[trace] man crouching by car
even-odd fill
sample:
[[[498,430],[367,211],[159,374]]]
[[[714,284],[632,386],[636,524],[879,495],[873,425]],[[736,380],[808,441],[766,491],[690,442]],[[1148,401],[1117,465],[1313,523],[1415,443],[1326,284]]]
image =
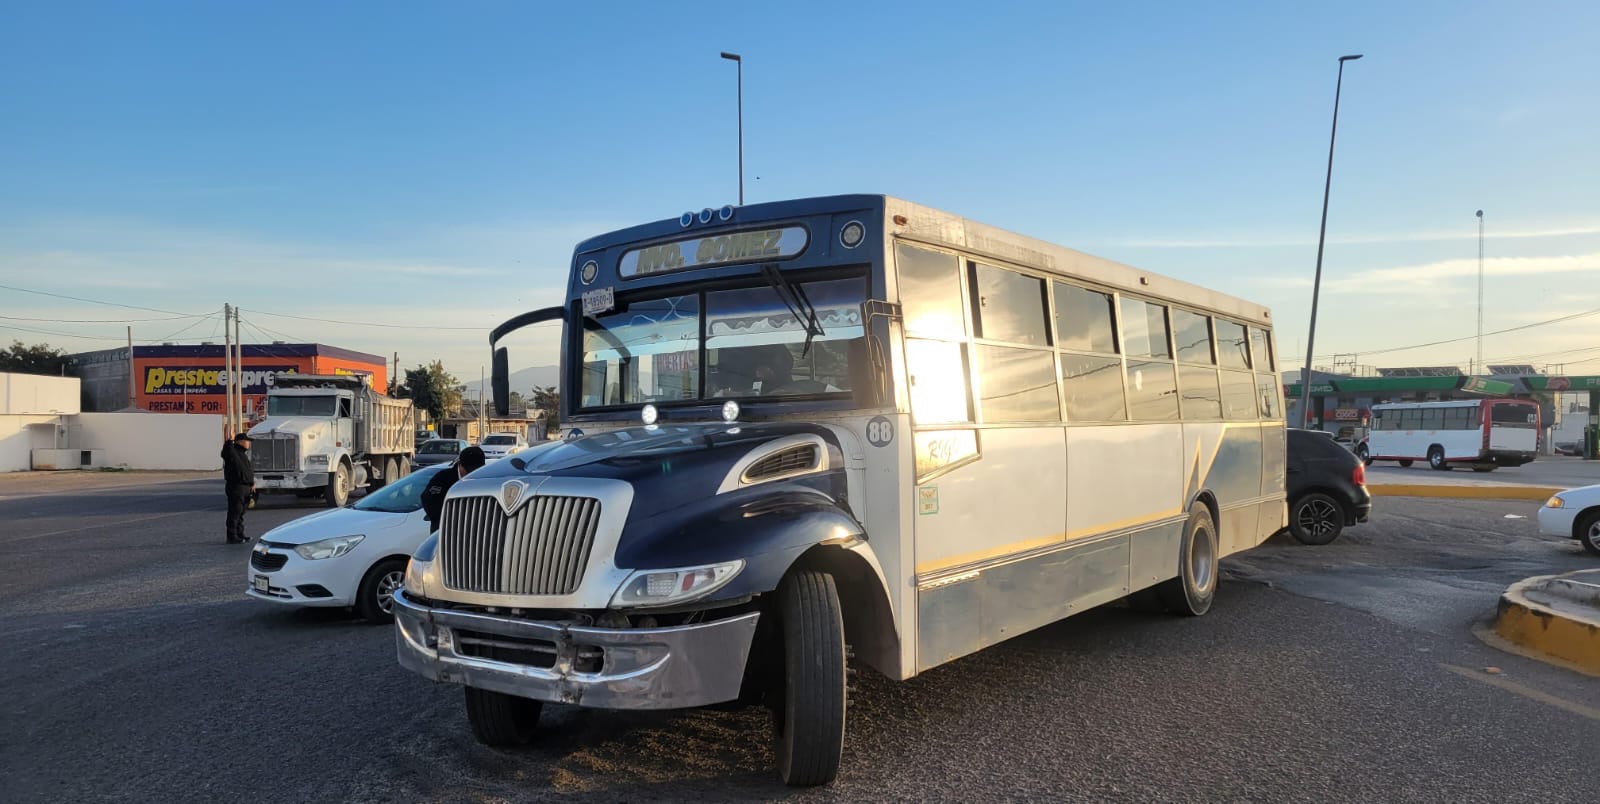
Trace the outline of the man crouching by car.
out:
[[[461,450],[452,469],[437,472],[421,494],[421,501],[427,521],[430,522],[430,532],[436,532],[439,528],[443,503],[450,489],[457,481],[473,471],[485,465],[487,456],[479,446],[470,446]]]

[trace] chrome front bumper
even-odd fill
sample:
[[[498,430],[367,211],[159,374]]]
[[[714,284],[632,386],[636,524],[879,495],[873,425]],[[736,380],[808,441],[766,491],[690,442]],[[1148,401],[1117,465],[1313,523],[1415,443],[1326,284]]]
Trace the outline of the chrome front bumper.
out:
[[[669,709],[701,706],[737,699],[759,616],[758,612],[707,623],[668,628],[606,629],[424,607],[408,599],[401,589],[393,594],[399,664],[435,681],[456,683],[537,700],[604,709]],[[543,651],[551,656],[548,667],[516,663],[462,653],[464,631],[476,646],[496,637],[519,646],[520,651]],[[596,671],[581,670],[580,662],[593,666],[596,650],[602,654]]]

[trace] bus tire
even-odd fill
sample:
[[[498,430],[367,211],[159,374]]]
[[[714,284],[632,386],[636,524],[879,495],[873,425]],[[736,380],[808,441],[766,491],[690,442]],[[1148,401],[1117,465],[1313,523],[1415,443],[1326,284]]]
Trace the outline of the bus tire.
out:
[[[533,739],[542,709],[542,702],[473,687],[464,687],[467,713],[473,735],[478,742],[488,747],[507,747],[527,744]]]
[[[1443,448],[1437,445],[1433,445],[1428,449],[1427,458],[1430,468],[1440,471],[1446,471],[1450,469],[1450,465],[1446,462]]]
[[[1180,546],[1178,576],[1155,587],[1163,602],[1170,612],[1183,616],[1200,616],[1206,614],[1213,602],[1219,575],[1219,542],[1216,528],[1209,510],[1203,503],[1197,502],[1191,506]]]
[[[1591,511],[1578,518],[1574,528],[1574,533],[1585,550],[1593,555],[1600,556],[1600,511]]]
[[[1397,461],[1398,465],[1403,468],[1408,468],[1413,465],[1414,461],[1409,459],[1405,459]]]
[[[1368,446],[1365,444],[1359,444],[1356,450],[1356,454],[1365,466],[1370,466],[1373,462]]]
[[[796,572],[787,577],[777,591],[783,641],[782,689],[773,704],[774,748],[778,773],[784,783],[791,786],[815,786],[833,781],[841,764],[846,712],[846,649],[841,606],[833,577],[825,572],[810,570]]]
[[[1498,467],[1493,464],[1478,464],[1472,466],[1473,472],[1486,473],[1494,471]]]

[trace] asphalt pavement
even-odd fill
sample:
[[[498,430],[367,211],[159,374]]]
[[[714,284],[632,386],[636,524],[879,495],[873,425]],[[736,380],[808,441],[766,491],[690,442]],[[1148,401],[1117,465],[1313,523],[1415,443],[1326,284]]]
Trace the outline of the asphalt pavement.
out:
[[[542,737],[526,750],[502,751],[479,747],[468,734],[459,688],[430,683],[397,667],[390,629],[364,625],[341,611],[294,611],[244,598],[246,547],[223,545],[221,481],[130,478],[122,486],[20,487],[0,477],[0,644],[0,787],[7,801],[746,800],[942,800],[959,799],[1593,801],[1600,782],[1600,681],[1492,648],[1474,635],[1507,582],[1528,575],[1595,566],[1572,542],[1536,534],[1532,503],[1384,498],[1371,522],[1324,548],[1277,540],[1224,564],[1228,576],[1208,617],[1186,621],[1109,606],[1030,633],[900,684],[863,672],[852,697],[844,769],[832,787],[792,792],[773,781],[765,715],[757,710],[622,714],[547,707]],[[246,520],[251,534],[317,509],[308,505],[252,511]]]

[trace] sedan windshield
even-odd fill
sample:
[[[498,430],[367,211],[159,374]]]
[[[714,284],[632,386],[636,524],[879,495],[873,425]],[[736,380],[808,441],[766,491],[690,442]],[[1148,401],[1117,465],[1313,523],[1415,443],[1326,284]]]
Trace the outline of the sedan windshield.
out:
[[[815,309],[816,325],[808,339],[808,316],[787,304],[777,288],[766,286],[680,295],[622,304],[613,313],[585,320],[581,406],[592,407],[719,398],[792,397],[848,393],[852,388],[853,369],[865,370],[866,359],[860,306],[865,297],[865,281],[858,278],[796,283],[806,301]]]
[[[352,506],[358,510],[394,513],[411,513],[421,508],[421,495],[429,480],[438,469],[431,468],[421,470],[364,497]],[[444,467],[450,471],[456,471],[450,467]]]
[[[460,446],[460,442],[455,440],[431,440],[424,443],[418,450],[419,453],[428,454],[437,454],[454,455],[459,453]]]
[[[507,435],[495,435],[486,437],[482,442],[483,445],[516,445],[516,437]]]

